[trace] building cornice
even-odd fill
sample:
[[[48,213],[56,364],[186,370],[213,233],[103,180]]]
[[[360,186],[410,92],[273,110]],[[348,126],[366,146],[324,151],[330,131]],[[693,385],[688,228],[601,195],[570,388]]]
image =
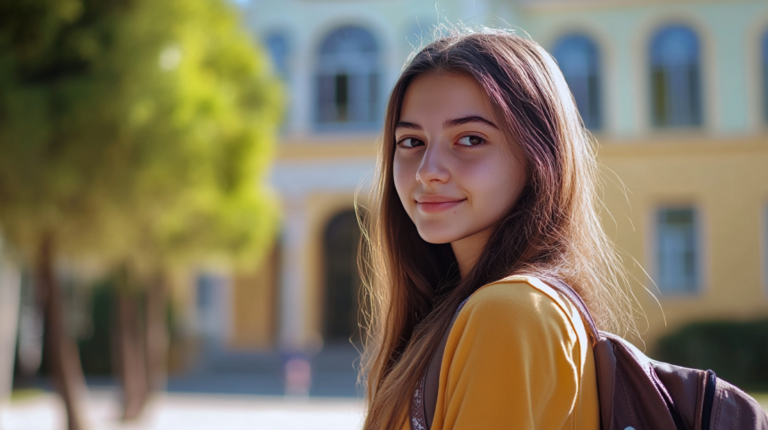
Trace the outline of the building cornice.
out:
[[[653,5],[660,4],[702,4],[707,3],[711,4],[716,3],[744,3],[751,0],[676,0],[672,1],[668,0],[515,0],[515,2],[520,9],[525,12],[546,12],[570,10],[598,9],[632,7]]]

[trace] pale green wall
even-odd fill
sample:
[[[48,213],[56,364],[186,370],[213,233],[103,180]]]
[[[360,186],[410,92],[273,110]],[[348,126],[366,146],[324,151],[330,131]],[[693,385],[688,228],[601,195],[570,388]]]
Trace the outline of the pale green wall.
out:
[[[560,35],[577,29],[592,35],[601,49],[605,79],[603,86],[607,132],[618,137],[629,137],[651,133],[649,122],[647,83],[647,63],[649,38],[654,30],[665,23],[679,22],[690,25],[699,34],[703,57],[703,70],[705,131],[715,134],[747,134],[762,128],[759,101],[759,37],[768,27],[768,1],[724,1],[692,2],[688,1],[605,7],[590,6],[565,8],[517,7],[518,25],[548,49]]]

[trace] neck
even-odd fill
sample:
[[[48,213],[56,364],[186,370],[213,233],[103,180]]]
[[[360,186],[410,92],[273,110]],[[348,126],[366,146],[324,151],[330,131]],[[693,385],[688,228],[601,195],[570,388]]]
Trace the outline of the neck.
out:
[[[461,278],[464,279],[476,264],[489,239],[492,230],[490,228],[453,242],[451,242],[451,246],[458,264]]]

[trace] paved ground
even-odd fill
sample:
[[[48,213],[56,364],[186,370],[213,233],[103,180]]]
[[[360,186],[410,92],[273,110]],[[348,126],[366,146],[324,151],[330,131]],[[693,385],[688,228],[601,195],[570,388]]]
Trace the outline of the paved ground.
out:
[[[126,424],[118,421],[119,409],[115,390],[97,389],[90,392],[86,405],[90,428],[94,430],[236,430],[242,429],[277,430],[307,429],[320,430],[360,430],[363,416],[362,402],[358,399],[348,398],[291,398],[272,396],[172,393],[156,397],[150,405],[141,422]],[[0,408],[0,430],[63,430],[64,409],[60,401],[55,395],[44,392],[17,400]],[[768,408],[768,395],[762,395],[758,397],[764,407]]]
[[[352,430],[361,428],[362,412],[362,403],[357,399],[319,398],[291,399],[273,396],[171,393],[154,399],[141,421],[129,424],[119,423],[117,398],[113,390],[92,390],[86,402],[86,407],[90,428],[96,430],[211,430],[215,429],[236,430],[242,429],[277,430],[305,429],[322,430]],[[43,393],[14,401],[0,409],[0,430],[63,430],[64,409],[60,401],[53,394]]]
[[[272,430],[310,429],[317,430],[352,430],[361,428],[362,404],[357,386],[355,365],[359,355],[351,345],[330,345],[311,359],[312,386],[309,391],[310,397],[284,397],[283,362],[285,358],[277,354],[232,353],[210,352],[189,372],[171,377],[168,382],[168,393],[154,398],[141,422],[126,424],[119,422],[119,404],[114,381],[108,378],[89,378],[90,392],[86,402],[86,408],[91,430],[233,430],[245,429]],[[39,390],[36,395],[24,396],[7,405],[0,405],[0,430],[64,430],[64,408],[57,397],[40,389],[50,389],[50,384],[43,379],[32,383]],[[768,409],[768,394],[756,396],[763,406]]]
[[[285,393],[283,362],[285,358],[276,353],[258,353],[223,351],[212,350],[203,355],[195,368],[185,374],[173,376],[168,380],[168,391],[175,392],[270,395],[279,397]],[[354,347],[348,344],[326,345],[321,352],[310,358],[312,383],[309,392],[310,396],[333,397],[362,397],[357,385],[357,366],[360,354]]]
[[[312,381],[308,397],[285,397],[284,370],[284,357],[276,353],[254,353],[210,350],[202,355],[195,366],[185,374],[173,375],[168,379],[168,393],[153,400],[142,422],[130,424],[119,423],[119,407],[115,380],[107,377],[88,377],[90,391],[86,404],[91,430],[191,430],[286,429],[351,430],[360,428],[362,416],[362,404],[358,387],[356,365],[359,355],[358,351],[349,344],[327,345],[320,353],[310,358]],[[0,430],[63,430],[64,409],[57,397],[46,392],[51,390],[50,381],[43,379],[27,381],[26,385],[38,390],[38,394],[24,397],[0,408]]]

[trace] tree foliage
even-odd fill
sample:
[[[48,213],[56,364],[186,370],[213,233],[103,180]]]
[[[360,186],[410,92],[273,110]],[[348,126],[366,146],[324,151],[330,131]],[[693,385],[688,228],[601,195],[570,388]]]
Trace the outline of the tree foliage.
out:
[[[280,110],[280,90],[262,54],[239,25],[238,16],[224,0],[111,1],[85,0],[26,0],[0,8],[0,220],[7,234],[22,250],[33,251],[41,231],[56,232],[57,244],[69,253],[82,253],[103,261],[130,258],[140,266],[187,261],[217,252],[224,257],[240,256],[252,262],[263,249],[275,221],[276,206],[261,181],[269,160],[272,140]]]

